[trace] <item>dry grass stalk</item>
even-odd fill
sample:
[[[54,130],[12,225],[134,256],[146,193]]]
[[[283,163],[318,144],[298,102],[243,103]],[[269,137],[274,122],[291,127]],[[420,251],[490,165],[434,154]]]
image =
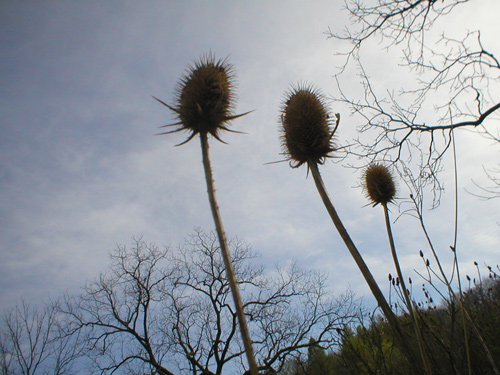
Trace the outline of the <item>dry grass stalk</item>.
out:
[[[390,245],[391,253],[403,294],[406,307],[412,320],[415,333],[417,340],[420,353],[426,374],[431,375],[432,371],[424,345],[422,336],[418,321],[414,311],[413,307],[400,265],[396,250],[390,222],[388,204],[394,201],[396,193],[396,185],[393,176],[387,167],[381,164],[373,163],[368,166],[364,173],[364,188],[367,196],[374,206],[381,204],[384,210],[385,221]]]

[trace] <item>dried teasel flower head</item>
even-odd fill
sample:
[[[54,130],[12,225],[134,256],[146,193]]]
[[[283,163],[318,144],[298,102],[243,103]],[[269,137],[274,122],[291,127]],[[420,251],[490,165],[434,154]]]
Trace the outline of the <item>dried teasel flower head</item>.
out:
[[[296,168],[305,163],[314,163],[323,164],[325,160],[331,152],[335,150],[335,145],[333,141],[333,135],[336,129],[330,129],[331,121],[330,116],[323,99],[318,90],[311,86],[303,85],[299,85],[286,93],[281,110],[282,136],[282,142],[283,154],[286,155],[292,168]],[[338,126],[339,115],[336,115]]]
[[[184,130],[192,132],[187,140],[180,144],[186,143],[197,134],[210,134],[220,141],[219,134],[221,130],[232,131],[225,125],[229,121],[242,116],[250,112],[237,115],[233,114],[236,99],[234,91],[234,78],[233,67],[224,59],[216,60],[212,54],[208,54],[195,61],[193,65],[189,65],[179,83],[177,89],[175,104],[171,106],[156,98],[155,99],[175,112],[178,122],[161,127],[180,125],[178,129],[160,134],[168,134]]]
[[[374,206],[381,204],[385,205],[393,201],[396,193],[396,187],[394,179],[391,173],[387,167],[378,163],[373,163],[367,167],[364,173],[364,189],[368,198],[370,199]]]

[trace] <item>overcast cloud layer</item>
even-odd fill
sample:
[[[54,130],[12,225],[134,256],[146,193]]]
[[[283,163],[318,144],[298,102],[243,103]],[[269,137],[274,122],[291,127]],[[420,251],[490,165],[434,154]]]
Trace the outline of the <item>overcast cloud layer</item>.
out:
[[[219,204],[228,235],[246,239],[268,264],[296,259],[302,266],[329,271],[333,289],[340,293],[350,286],[360,295],[367,295],[366,287],[329,219],[305,168],[291,170],[287,163],[265,165],[281,159],[278,121],[280,104],[285,91],[298,82],[312,82],[328,95],[336,94],[333,76],[340,62],[336,56],[337,44],[323,33],[330,27],[339,32],[348,22],[340,1],[217,1],[149,1],[145,2],[63,1],[1,2],[0,16],[0,306],[9,307],[21,298],[37,301],[66,291],[73,292],[108,266],[107,254],[119,243],[130,245],[133,236],[143,236],[146,241],[176,247],[197,226],[209,232],[213,227],[205,188],[198,138],[181,147],[173,147],[185,139],[185,134],[155,137],[159,126],[172,122],[172,113],[151,98],[151,94],[171,104],[177,82],[188,63],[211,51],[218,57],[228,57],[237,74],[239,99],[237,111],[256,111],[232,123],[232,128],[248,134],[223,134],[229,145],[210,142]],[[498,201],[482,201],[465,193],[464,188],[472,187],[471,178],[486,180],[480,165],[493,166],[498,162],[498,147],[464,133],[459,140],[460,195],[461,199],[459,249],[465,272],[473,272],[472,261],[497,265],[499,229]],[[383,287],[391,265],[382,225],[382,211],[369,207],[359,187],[359,172],[343,168],[340,163],[328,162],[321,170],[342,218]],[[396,239],[406,271],[420,267],[418,251],[425,246],[415,221],[407,217],[396,222]],[[450,191],[439,210],[427,214],[437,246],[446,254],[453,232],[453,195]],[[482,35],[495,43],[489,48],[498,48],[499,25],[491,17],[500,14],[491,10],[482,12],[466,6],[455,16],[458,23],[476,17],[485,17]],[[344,139],[354,138],[356,124],[344,109],[332,108],[343,113],[338,136]],[[370,51],[383,69],[384,53],[374,43]],[[387,78],[397,91],[404,76],[391,75]],[[452,187],[451,169],[445,169],[443,176]],[[353,87],[359,78],[352,76]]]

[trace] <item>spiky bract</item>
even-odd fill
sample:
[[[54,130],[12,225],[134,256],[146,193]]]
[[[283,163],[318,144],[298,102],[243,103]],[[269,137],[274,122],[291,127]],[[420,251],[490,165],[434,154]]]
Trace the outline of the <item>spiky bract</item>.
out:
[[[178,122],[165,126],[180,125],[178,129],[160,134],[166,134],[184,130],[190,131],[191,135],[184,143],[188,142],[198,133],[210,134],[220,141],[218,133],[222,130],[229,130],[226,126],[227,122],[243,115],[233,115],[234,106],[236,98],[234,92],[234,76],[232,67],[225,58],[216,61],[214,55],[210,54],[202,57],[192,65],[188,66],[185,74],[178,84],[175,105],[171,106],[157,99],[161,103],[165,105],[176,113]]]
[[[391,202],[394,200],[396,192],[396,187],[394,179],[391,173],[387,167],[378,163],[373,163],[367,167],[364,173],[364,187],[368,198],[370,199],[374,206],[378,204],[386,204]]]
[[[295,168],[305,163],[317,163],[322,164],[324,161],[335,148],[332,138],[334,133],[330,128],[330,116],[323,100],[319,92],[311,86],[299,86],[290,90],[285,96],[281,112],[282,134],[282,145],[284,153],[290,161],[291,167]]]

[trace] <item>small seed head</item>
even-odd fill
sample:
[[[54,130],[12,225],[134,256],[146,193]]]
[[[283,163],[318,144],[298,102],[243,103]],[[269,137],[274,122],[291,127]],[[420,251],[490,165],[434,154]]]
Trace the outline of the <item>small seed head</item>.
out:
[[[381,164],[375,163],[367,167],[364,174],[364,188],[367,196],[374,205],[381,204],[385,205],[393,201],[396,193],[396,186],[392,175],[388,168]]]
[[[323,164],[324,161],[335,148],[333,140],[333,133],[330,127],[331,120],[323,99],[317,90],[310,86],[298,86],[285,94],[285,98],[283,102],[281,111],[282,135],[282,142],[283,154],[286,155],[290,163],[291,167],[295,168],[308,162]]]

